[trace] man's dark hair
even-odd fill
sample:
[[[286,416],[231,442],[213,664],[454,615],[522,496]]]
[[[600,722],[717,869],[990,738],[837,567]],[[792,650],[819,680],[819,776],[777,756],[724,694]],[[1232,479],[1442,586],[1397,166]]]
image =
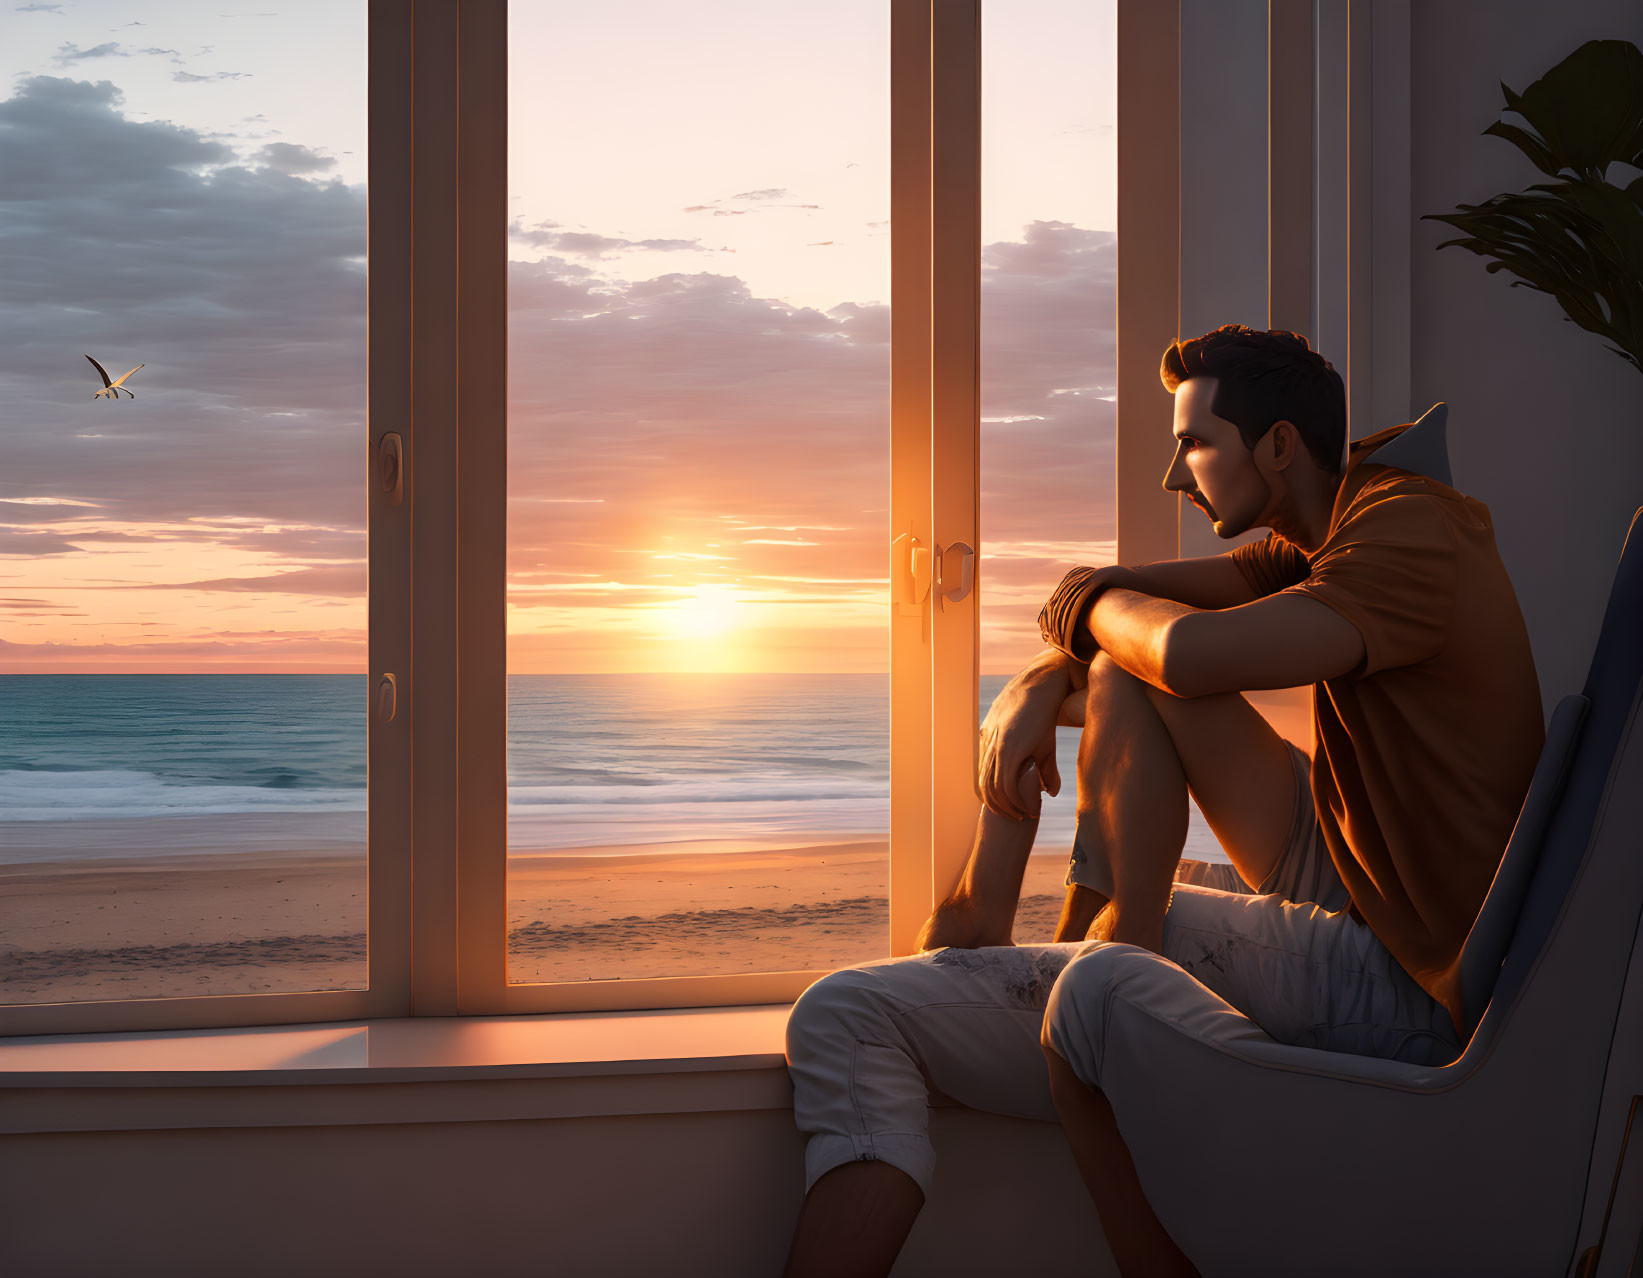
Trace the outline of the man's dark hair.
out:
[[[1211,413],[1235,424],[1245,445],[1251,449],[1277,420],[1292,421],[1318,466],[1331,473],[1340,473],[1346,432],[1346,405],[1343,380],[1330,363],[1311,348],[1305,336],[1284,330],[1261,331],[1235,324],[1223,326],[1202,336],[1172,343],[1165,353],[1159,370],[1164,385],[1173,394],[1190,377],[1203,376],[1218,378]]]

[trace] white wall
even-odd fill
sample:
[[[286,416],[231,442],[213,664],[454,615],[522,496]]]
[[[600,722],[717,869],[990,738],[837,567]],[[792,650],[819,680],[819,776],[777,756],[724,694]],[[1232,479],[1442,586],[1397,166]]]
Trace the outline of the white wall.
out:
[[[687,1278],[766,1278],[781,1271],[803,1191],[803,1141],[789,1109],[548,1119],[68,1132],[0,1137],[0,1270],[10,1278],[226,1278],[464,1278],[468,1275],[606,1278],[664,1274]],[[935,1191],[894,1268],[895,1278],[969,1278],[1063,1272],[1115,1278],[1116,1271],[1059,1125],[938,1107],[930,1126],[938,1160]]]
[[[1565,320],[1555,299],[1485,270],[1485,260],[1458,247],[1435,249],[1455,231],[1418,215],[1447,212],[1545,179],[1509,142],[1481,135],[1505,106],[1500,82],[1519,92],[1587,39],[1625,39],[1643,47],[1643,6],[1635,0],[1571,0],[1554,6],[1535,0],[1420,0],[1412,6],[1412,400],[1418,412],[1440,399],[1450,404],[1451,455],[1456,486],[1490,505],[1502,554],[1525,612],[1547,706],[1582,685],[1614,567],[1632,513],[1643,504],[1643,375],[1608,350],[1605,341]]]
[[[1256,329],[1268,328],[1268,178],[1264,160],[1267,149],[1267,0],[1181,0],[1181,112],[1180,165],[1181,199],[1179,330],[1182,337],[1199,335],[1225,324],[1243,324]],[[1265,536],[1265,529],[1226,542],[1220,539],[1202,513],[1186,501],[1177,501],[1180,555],[1218,555],[1238,544]]]

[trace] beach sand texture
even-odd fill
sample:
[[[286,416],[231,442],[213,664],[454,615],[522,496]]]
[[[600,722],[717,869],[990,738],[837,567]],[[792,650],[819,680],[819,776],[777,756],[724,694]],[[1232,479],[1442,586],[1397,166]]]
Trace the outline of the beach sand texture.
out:
[[[295,850],[267,846],[303,826],[288,815],[266,825],[221,818],[0,824],[0,914],[0,1002],[29,1003],[365,988],[367,893],[364,848],[341,846],[343,823],[309,816],[304,845]],[[886,843],[820,833],[777,848],[703,844],[580,849],[575,853],[516,853],[509,858],[509,980],[527,982],[831,969],[887,954]],[[1031,858],[1015,940],[1049,940],[1060,911],[1065,858],[1050,854]],[[73,860],[52,858],[77,831],[47,827],[78,825],[81,845],[106,852]]]

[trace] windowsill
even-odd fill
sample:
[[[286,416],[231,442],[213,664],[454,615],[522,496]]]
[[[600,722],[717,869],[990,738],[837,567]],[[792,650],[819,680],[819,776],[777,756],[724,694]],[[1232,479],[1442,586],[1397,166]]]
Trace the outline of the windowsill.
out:
[[[208,1085],[214,1079],[237,1084],[266,1084],[428,1081],[451,1078],[568,1077],[774,1068],[784,1065],[784,1031],[791,1003],[754,1006],[492,1017],[417,1017],[287,1026],[36,1036],[0,1040],[0,1086],[195,1085]]]
[[[290,1026],[45,1036],[0,1040],[0,1133],[413,1123],[789,1109],[792,1089],[785,1066],[784,1036],[790,1003],[760,1006],[492,1017],[403,1018]]]

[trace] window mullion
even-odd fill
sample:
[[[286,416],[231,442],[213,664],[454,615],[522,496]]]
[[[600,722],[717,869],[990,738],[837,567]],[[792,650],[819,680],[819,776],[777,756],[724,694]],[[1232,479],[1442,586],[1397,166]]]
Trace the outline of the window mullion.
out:
[[[375,1015],[402,1015],[409,1009],[411,966],[412,754],[409,701],[412,648],[412,498],[405,465],[411,445],[413,374],[398,361],[412,348],[413,55],[414,29],[392,0],[371,0],[369,11],[368,130],[368,411],[370,454],[368,512],[368,642],[371,695],[368,711],[368,852],[369,858],[368,979]],[[390,434],[401,438],[398,498],[383,482],[383,439]],[[392,689],[391,702],[380,693],[385,683]]]
[[[1314,242],[1314,106],[1315,46],[1313,0],[1270,0],[1268,30],[1268,327],[1307,334],[1317,349],[1326,349],[1317,339],[1312,309]]]
[[[978,589],[956,600],[964,550],[974,556],[979,544],[979,372],[981,120],[980,0],[946,0],[931,7],[931,103],[930,462],[935,570],[930,594],[932,783],[932,899],[940,899],[956,884],[969,850],[980,805],[976,786],[979,658]]]
[[[931,0],[891,0],[891,507],[890,540],[906,535],[926,550],[933,545],[931,486],[931,224]],[[929,613],[923,603],[916,601],[890,608],[890,789],[889,952],[908,953],[932,903],[932,740]],[[904,571],[902,565],[891,562],[892,580]]]
[[[506,745],[507,245],[508,14],[506,0],[470,0],[461,6],[457,40],[459,67],[457,209],[458,278],[455,339],[457,370],[459,557],[455,613],[458,628],[457,853],[458,962],[461,1011],[467,1014],[505,1010],[507,990],[507,749]]]
[[[1179,335],[1180,237],[1180,17],[1178,4],[1145,0],[1117,0],[1118,257],[1117,556],[1120,563],[1140,563],[1173,558],[1179,553],[1178,498],[1163,491],[1160,481],[1170,462],[1172,402],[1157,380],[1160,354]]]
[[[412,1012],[446,1016],[457,1012],[457,797],[456,793],[457,687],[457,380],[455,335],[457,306],[458,6],[456,0],[416,0],[410,11],[414,30],[412,324],[409,369],[414,370],[408,474],[412,519],[413,587],[411,618],[414,668],[405,699],[412,739]]]

